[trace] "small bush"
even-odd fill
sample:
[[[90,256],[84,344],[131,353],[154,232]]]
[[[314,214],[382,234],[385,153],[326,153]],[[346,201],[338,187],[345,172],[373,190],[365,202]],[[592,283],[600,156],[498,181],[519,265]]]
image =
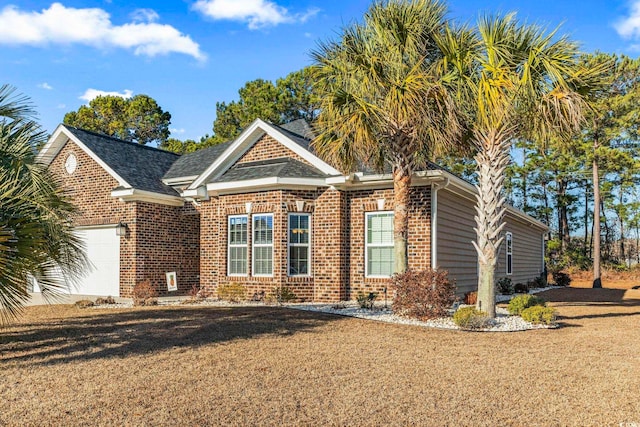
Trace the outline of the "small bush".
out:
[[[218,286],[217,293],[219,299],[228,301],[233,302],[237,302],[245,300],[246,296],[246,290],[244,286],[239,283],[233,282],[231,283],[223,284]]]
[[[148,304],[147,301],[157,298],[157,291],[154,289],[149,280],[145,280],[136,284],[134,287],[133,292],[134,305],[138,306],[151,305],[155,304]]]
[[[286,303],[294,301],[298,298],[296,295],[290,288],[286,286],[280,287],[275,287],[273,291],[273,296],[278,303]]]
[[[373,292],[371,292],[367,294],[363,292],[359,291],[357,295],[357,300],[360,307],[364,309],[373,309],[374,305],[374,303],[377,297],[377,293]]]
[[[105,297],[107,298],[100,297],[96,299],[95,304],[98,305],[103,305],[116,304],[116,303],[113,297],[109,296]]]
[[[521,313],[521,317],[526,321],[530,322],[534,324],[545,324],[549,325],[555,323],[556,317],[555,310],[551,307],[546,307],[537,305],[524,309]]]
[[[471,306],[459,308],[453,315],[453,320],[455,324],[464,329],[473,330],[487,328],[493,324],[492,318],[488,317],[486,312],[478,310],[475,306]]]
[[[80,300],[76,301],[74,305],[79,308],[87,308],[92,307],[96,304],[90,300],[84,299],[82,300]]]
[[[475,305],[477,302],[477,292],[475,291],[471,291],[473,292],[467,292],[464,297],[464,303],[468,305]]]
[[[531,287],[538,288],[543,288],[547,286],[546,278],[544,274],[541,274],[541,275],[537,277],[531,282],[530,282],[533,286]]]
[[[395,296],[392,307],[394,312],[401,315],[422,320],[442,317],[448,314],[448,310],[456,299],[455,294],[455,282],[449,280],[447,270],[428,270],[419,271],[409,271],[393,276],[391,285],[395,292]]]
[[[514,293],[514,289],[511,278],[506,277],[500,278],[497,283],[497,287],[501,295],[510,295]]]
[[[555,282],[556,286],[561,286],[565,287],[570,285],[571,281],[571,277],[567,274],[563,272],[553,272],[552,275],[553,281]]]
[[[517,283],[514,287],[514,292],[517,293],[525,293],[525,294],[529,292],[529,288],[527,284],[519,283]]]
[[[523,310],[530,307],[537,306],[546,306],[545,300],[541,298],[534,295],[524,294],[526,295],[519,295],[511,299],[508,305],[508,310],[511,315],[520,315]]]

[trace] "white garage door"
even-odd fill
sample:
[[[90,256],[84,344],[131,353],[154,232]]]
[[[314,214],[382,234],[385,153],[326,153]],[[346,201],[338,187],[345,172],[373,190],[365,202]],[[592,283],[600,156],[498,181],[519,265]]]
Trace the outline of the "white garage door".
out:
[[[75,294],[109,296],[119,296],[119,269],[120,247],[120,237],[116,235],[115,228],[109,227],[107,228],[78,229],[78,235],[84,240],[86,247],[87,255],[91,265],[86,274],[75,284],[70,286],[70,293]]]
[[[83,229],[76,229],[77,234],[84,242],[87,255],[90,264],[84,275],[75,282],[67,284],[68,288],[60,291],[67,293],[78,295],[113,296],[119,296],[119,266],[120,238],[116,234],[115,225],[110,227]],[[29,285],[30,291],[37,292],[41,291],[36,280],[32,280]]]

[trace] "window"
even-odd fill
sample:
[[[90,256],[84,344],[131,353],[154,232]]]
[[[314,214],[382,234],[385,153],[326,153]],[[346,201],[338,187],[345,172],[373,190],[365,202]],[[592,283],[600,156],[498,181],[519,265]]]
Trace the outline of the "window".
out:
[[[512,240],[512,233],[507,231],[505,239],[506,243],[506,274],[511,276],[512,272],[513,253]]]
[[[365,240],[365,264],[366,270],[365,275],[368,277],[389,277],[393,274],[394,268],[393,212],[374,212],[365,214],[366,229]]]
[[[228,275],[236,275],[241,276],[247,274],[248,236],[248,218],[246,215],[228,216]]]
[[[254,276],[269,276],[273,274],[273,214],[259,214],[253,216],[252,228],[253,236],[253,267],[252,271]]]
[[[288,244],[289,244],[288,253],[288,274],[291,276],[302,276],[310,274],[310,214],[290,214],[288,228],[289,237]]]

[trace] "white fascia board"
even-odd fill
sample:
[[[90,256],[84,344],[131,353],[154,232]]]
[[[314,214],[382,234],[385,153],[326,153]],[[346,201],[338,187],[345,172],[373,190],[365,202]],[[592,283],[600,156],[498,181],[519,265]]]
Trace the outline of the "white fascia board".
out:
[[[205,199],[208,197],[206,188],[205,186],[201,186],[195,189],[186,189],[181,192],[181,196],[196,199]]]
[[[260,119],[256,119],[251,125],[247,127],[225,151],[189,186],[189,189],[193,189],[203,184],[206,179],[212,175],[219,176],[229,167],[257,141],[262,134],[266,133],[287,148],[327,175],[342,175],[339,171],[320,159],[309,151],[303,148],[273,126]]]
[[[180,197],[156,193],[148,191],[130,188],[120,189],[111,192],[111,197],[118,198],[122,201],[138,201],[147,202],[166,205],[179,207],[184,205],[184,200]]]
[[[188,184],[192,182],[196,179],[198,178],[198,174],[193,176],[189,176],[172,178],[168,179],[162,179],[162,182],[167,185],[172,186],[170,185],[175,185]]]
[[[270,177],[261,179],[227,182],[215,182],[207,184],[206,188],[208,192],[216,193],[237,190],[262,190],[273,189],[274,187],[281,188],[323,187],[327,186],[325,179],[299,178],[286,178]]]
[[[272,137],[315,167],[327,175],[340,175],[340,172],[316,156],[293,141],[273,126],[260,120],[261,124],[265,127],[262,128]]]
[[[246,141],[250,140],[250,138],[258,129],[260,122],[263,122],[259,119],[256,119],[251,125],[247,127],[225,151],[190,185],[188,189],[194,189],[204,184],[204,181],[224,165],[227,164],[231,167],[232,162],[228,162],[229,159],[233,157],[236,152]]]
[[[69,140],[73,142],[113,177],[118,183],[120,187],[131,188],[131,186],[99,157],[92,151],[81,141],[65,128],[64,125],[59,125],[41,152],[37,155],[37,160],[42,162],[47,166],[52,162],[55,157]]]

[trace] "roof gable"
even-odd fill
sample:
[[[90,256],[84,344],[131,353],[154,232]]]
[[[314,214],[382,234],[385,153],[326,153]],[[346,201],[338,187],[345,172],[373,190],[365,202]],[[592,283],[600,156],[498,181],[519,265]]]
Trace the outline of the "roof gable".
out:
[[[131,188],[164,195],[177,196],[177,192],[162,182],[161,178],[179,157],[179,155],[155,148],[121,140],[97,133],[64,125],[60,125],[38,156],[39,160],[49,165],[68,141],[72,141],[85,152],[112,176],[122,188]]]
[[[330,176],[341,175],[341,173],[330,165],[320,159],[309,150],[309,140],[292,131],[267,123],[257,118],[251,125],[246,128],[236,140],[232,142],[222,154],[212,162],[210,166],[200,174],[196,180],[190,185],[189,189],[195,189],[208,182],[210,182],[221,176],[237,162],[263,135],[267,134],[288,149],[317,169],[322,173]]]

